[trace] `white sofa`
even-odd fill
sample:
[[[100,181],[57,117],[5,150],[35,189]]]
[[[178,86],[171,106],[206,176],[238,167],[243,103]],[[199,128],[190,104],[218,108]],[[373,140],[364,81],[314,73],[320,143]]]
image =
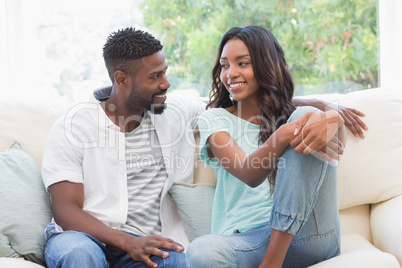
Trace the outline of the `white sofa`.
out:
[[[398,89],[373,89],[350,93],[345,95],[331,94],[317,96],[328,101],[333,101],[345,106],[356,108],[366,113],[364,120],[369,128],[365,133],[366,139],[355,138],[348,132],[348,142],[343,156],[338,167],[338,185],[339,207],[341,218],[341,255],[313,266],[317,268],[348,267],[352,268],[361,267],[367,268],[390,267],[402,267],[402,170],[399,166],[402,156],[402,88]],[[32,156],[40,167],[48,131],[55,120],[68,110],[69,104],[60,102],[54,103],[45,102],[39,103],[0,101],[0,152],[4,152],[14,140],[19,141],[23,150]],[[213,174],[210,169],[200,164],[198,159],[194,183],[214,183]],[[6,258],[0,258],[0,267],[42,267],[22,259]]]

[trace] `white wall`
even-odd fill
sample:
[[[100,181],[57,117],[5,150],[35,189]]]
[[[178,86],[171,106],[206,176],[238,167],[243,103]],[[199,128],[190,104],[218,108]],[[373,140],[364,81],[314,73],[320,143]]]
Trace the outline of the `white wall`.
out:
[[[402,90],[402,82],[401,84],[402,76],[402,0],[379,0],[379,20],[380,54],[380,87],[386,89],[393,89]]]

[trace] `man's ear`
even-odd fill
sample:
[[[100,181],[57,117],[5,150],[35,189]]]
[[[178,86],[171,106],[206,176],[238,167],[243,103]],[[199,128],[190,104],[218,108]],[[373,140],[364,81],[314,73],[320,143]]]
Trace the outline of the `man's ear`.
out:
[[[120,71],[116,71],[114,74],[114,80],[116,84],[122,87],[126,86],[127,85],[129,81],[128,82],[129,76],[124,72]]]

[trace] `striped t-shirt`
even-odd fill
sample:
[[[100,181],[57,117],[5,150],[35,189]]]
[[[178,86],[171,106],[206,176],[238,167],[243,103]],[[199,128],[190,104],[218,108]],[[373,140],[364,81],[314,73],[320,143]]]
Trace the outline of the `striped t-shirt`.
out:
[[[126,224],[121,227],[121,230],[133,233],[140,236],[157,235],[161,235],[161,225],[159,213],[160,211],[160,199],[163,186],[167,177],[167,173],[155,128],[146,111],[140,125],[133,131],[126,134],[126,152],[127,172],[128,194],[128,215]]]

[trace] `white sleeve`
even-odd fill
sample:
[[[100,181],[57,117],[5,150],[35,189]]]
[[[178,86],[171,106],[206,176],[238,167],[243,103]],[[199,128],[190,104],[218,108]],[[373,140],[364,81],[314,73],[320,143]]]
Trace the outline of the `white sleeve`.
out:
[[[49,133],[44,153],[42,164],[42,178],[47,191],[49,186],[55,183],[63,181],[68,181],[76,183],[83,183],[82,159],[83,157],[83,148],[71,142],[71,139],[68,138],[70,134],[65,130],[64,120],[59,119],[52,127]]]

